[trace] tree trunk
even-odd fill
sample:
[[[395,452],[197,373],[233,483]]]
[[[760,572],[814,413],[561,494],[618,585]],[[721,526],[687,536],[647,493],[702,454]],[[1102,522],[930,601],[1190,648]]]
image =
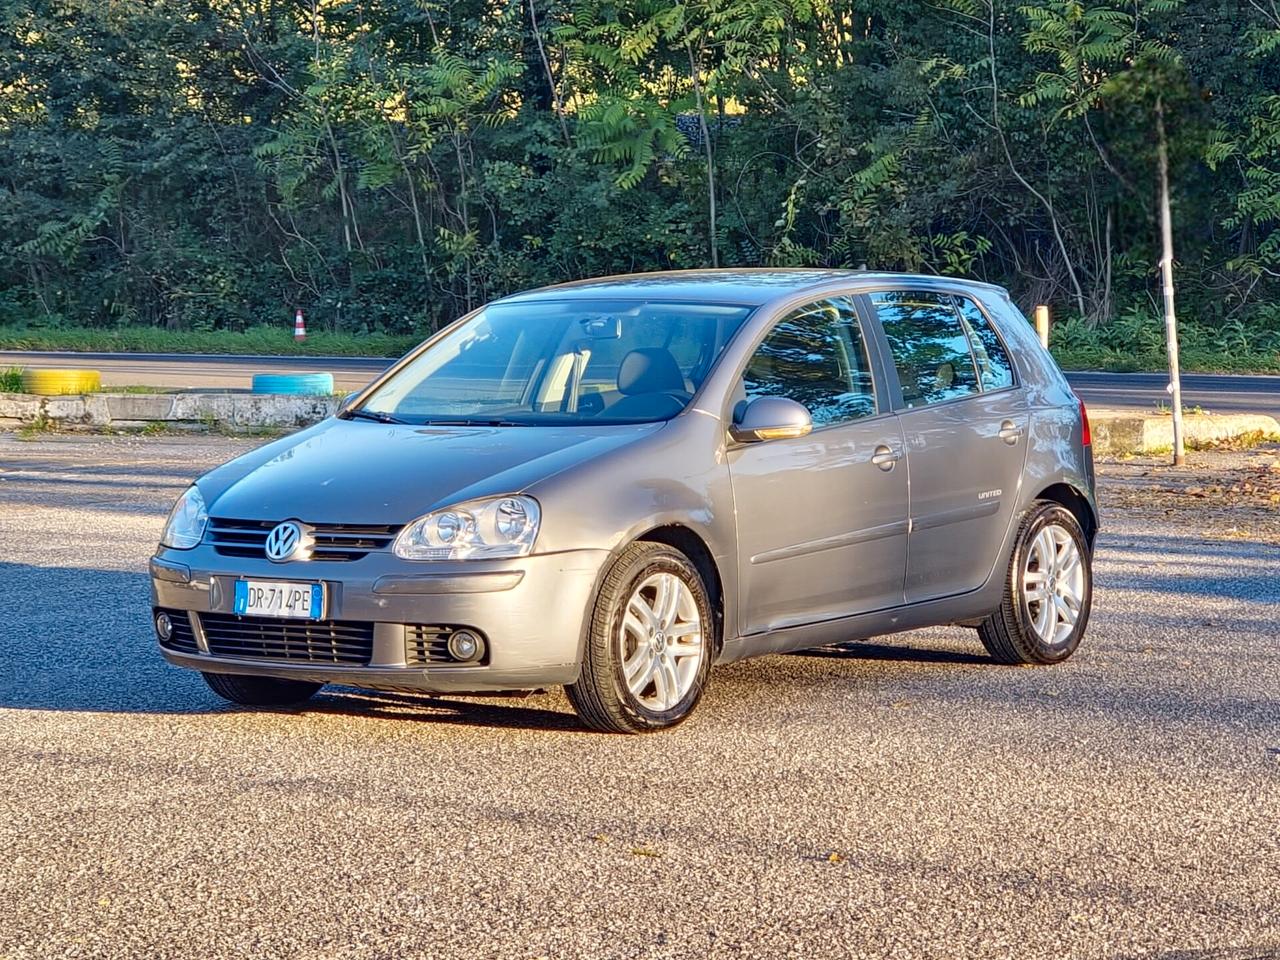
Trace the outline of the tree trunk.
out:
[[[711,265],[714,268],[718,267],[716,190],[713,150],[706,120],[705,107],[697,65],[691,44],[686,43],[690,65],[691,77],[697,104],[700,133],[705,152],[708,188],[709,242]]]
[[[1185,462],[1178,345],[1174,299],[1173,262],[1173,249],[1167,142],[1162,99],[1157,97],[1156,108],[1162,250],[1161,267],[1165,321],[1171,388],[1174,443],[1174,466],[1182,466]]]
[[[536,5],[537,0],[528,0],[528,6],[531,26],[537,49],[544,71],[552,102],[549,106],[553,106],[566,147],[570,147],[572,143],[565,118],[565,108],[545,48],[544,42],[537,18]]]

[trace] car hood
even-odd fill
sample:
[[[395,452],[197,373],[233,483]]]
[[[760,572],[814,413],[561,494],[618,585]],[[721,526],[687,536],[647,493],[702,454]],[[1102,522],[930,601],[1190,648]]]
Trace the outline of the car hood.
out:
[[[307,430],[253,451],[205,475],[199,482],[212,517],[261,520],[295,518],[309,522],[334,523],[401,524],[439,507],[476,497],[514,493],[577,464],[651,434],[664,424],[585,427],[463,427],[393,425],[329,419]]]

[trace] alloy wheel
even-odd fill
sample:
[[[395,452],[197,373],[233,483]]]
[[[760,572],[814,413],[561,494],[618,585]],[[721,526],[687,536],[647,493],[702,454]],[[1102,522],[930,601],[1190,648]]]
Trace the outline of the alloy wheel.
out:
[[[648,576],[636,586],[627,602],[617,638],[623,677],[632,696],[644,707],[653,711],[669,711],[687,695],[697,679],[705,655],[702,621],[697,602],[688,585],[676,574],[663,572]]]
[[[1023,573],[1023,597],[1028,621],[1041,641],[1051,646],[1065,642],[1076,627],[1085,599],[1087,586],[1084,567],[1076,541],[1068,530],[1051,522],[1038,532],[1027,550]]]

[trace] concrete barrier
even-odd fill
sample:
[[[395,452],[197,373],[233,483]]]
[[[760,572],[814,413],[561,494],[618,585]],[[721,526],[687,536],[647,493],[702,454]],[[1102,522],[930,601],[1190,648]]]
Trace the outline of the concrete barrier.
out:
[[[1094,453],[1102,455],[1149,454],[1168,452],[1173,446],[1172,416],[1121,409],[1089,409]],[[1255,414],[1184,414],[1184,439],[1189,447],[1204,446],[1261,435],[1280,439],[1280,423],[1273,417]]]
[[[155,425],[175,429],[222,429],[231,431],[267,428],[296,428],[309,425],[334,414],[340,403],[340,398],[329,396],[308,396],[192,393],[160,394],[91,394],[80,396],[48,397],[0,392],[0,427],[20,428],[38,426],[60,429],[141,428]]]

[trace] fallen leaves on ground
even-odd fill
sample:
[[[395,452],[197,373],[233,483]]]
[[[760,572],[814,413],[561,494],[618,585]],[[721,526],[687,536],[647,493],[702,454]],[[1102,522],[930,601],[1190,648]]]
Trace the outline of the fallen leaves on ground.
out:
[[[1190,452],[1186,467],[1174,467],[1158,461],[1102,461],[1098,466],[1100,494],[1104,511],[1120,509],[1128,514],[1196,524],[1204,535],[1251,538],[1280,542],[1280,454],[1280,446],[1273,445],[1245,452],[1222,449]]]

